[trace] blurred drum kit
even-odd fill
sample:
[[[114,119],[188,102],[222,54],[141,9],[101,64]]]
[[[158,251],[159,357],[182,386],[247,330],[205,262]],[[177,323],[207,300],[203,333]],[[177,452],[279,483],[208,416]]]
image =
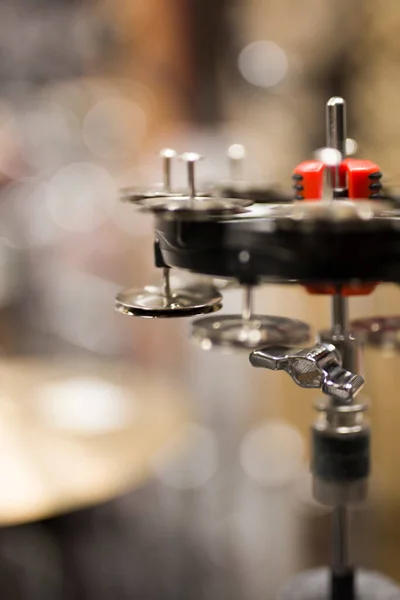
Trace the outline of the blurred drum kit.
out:
[[[311,465],[314,497],[320,503],[332,507],[332,557],[330,566],[300,573],[281,590],[279,600],[393,600],[400,597],[400,587],[383,575],[358,568],[352,561],[350,526],[351,506],[366,499],[370,464],[370,429],[366,415],[368,407],[361,393],[364,383],[364,373],[360,373],[363,352],[366,347],[398,342],[400,319],[381,317],[349,322],[348,307],[350,297],[371,294],[381,282],[400,283],[400,215],[395,197],[386,192],[381,183],[382,173],[375,163],[346,156],[346,102],[334,96],[326,104],[327,147],[317,152],[314,159],[302,163],[293,170],[293,193],[250,187],[241,178],[241,164],[244,154],[238,145],[230,149],[229,158],[235,175],[229,184],[215,185],[201,191],[197,189],[195,173],[200,156],[192,151],[179,156],[186,165],[188,182],[186,191],[174,189],[171,173],[177,153],[171,149],[162,150],[163,183],[150,190],[123,189],[121,198],[139,210],[155,215],[154,262],[160,273],[160,285],[119,292],[116,299],[116,309],[126,315],[147,318],[165,318],[202,316],[192,322],[191,336],[205,351],[214,348],[248,351],[251,365],[272,371],[285,371],[299,387],[322,390],[322,399],[316,403],[317,418],[311,429]],[[253,289],[270,283],[301,284],[311,294],[323,294],[331,298],[331,321],[328,328],[314,336],[310,325],[295,319],[254,313]],[[240,314],[218,316],[225,286],[241,286],[243,290],[243,307]],[[170,276],[173,268],[198,274],[200,282],[187,284]]]

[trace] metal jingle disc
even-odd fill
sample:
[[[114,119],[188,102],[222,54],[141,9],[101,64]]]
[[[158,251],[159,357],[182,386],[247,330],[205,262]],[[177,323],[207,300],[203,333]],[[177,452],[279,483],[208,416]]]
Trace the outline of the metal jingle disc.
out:
[[[351,322],[351,331],[358,342],[370,346],[391,349],[400,350],[400,315],[390,315],[388,316],[382,316],[358,319]]]
[[[393,211],[393,207],[386,203],[379,201],[367,200],[336,199],[332,201],[308,201],[296,202],[289,206],[276,206],[271,211],[271,216],[277,219],[282,218],[289,218],[298,222],[317,221],[321,221],[345,223],[347,221],[360,221],[367,222],[373,219],[391,216],[396,216],[396,212]]]
[[[203,220],[212,217],[235,215],[247,212],[247,208],[254,203],[248,199],[220,198],[209,196],[202,196],[196,195],[194,198],[187,196],[177,196],[165,198],[151,199],[142,202],[142,212],[149,212],[169,218],[174,218],[196,220]]]
[[[188,271],[173,270],[169,277],[170,277],[170,287],[173,289],[179,289],[191,287],[200,287],[210,289],[214,294],[216,290],[222,291],[224,290],[235,289],[241,287],[238,280],[230,278],[216,278],[205,275],[200,275],[196,273]],[[158,284],[153,286],[146,286],[146,289],[159,289]]]
[[[162,185],[160,183],[160,189],[146,190],[140,188],[130,187],[125,187],[120,190],[120,196],[121,200],[135,204],[141,204],[145,201],[150,199],[154,199],[163,198],[171,196],[175,197],[181,195],[178,193],[169,193],[164,190]]]
[[[205,276],[209,279],[210,279],[214,286],[221,291],[235,290],[240,288],[241,286],[240,282],[236,279],[230,278],[214,278]]]
[[[120,197],[122,201],[128,202],[134,204],[142,205],[142,204],[146,205],[146,202],[152,200],[157,200],[171,198],[182,198],[187,197],[187,192],[182,189],[182,192],[178,191],[170,192],[165,191],[161,183],[159,189],[156,188],[152,190],[144,190],[140,188],[130,187],[122,188],[120,191]],[[207,195],[207,192],[198,192],[196,196],[202,197]]]
[[[307,343],[310,337],[310,328],[306,323],[288,318],[276,316],[260,315],[254,315],[249,319],[245,319],[240,315],[225,315],[221,316],[209,317],[196,320],[193,324],[191,337],[205,350],[209,350],[214,347],[242,348],[248,350],[253,350],[268,345],[295,345]]]
[[[338,225],[342,228],[347,226],[364,228],[377,225],[379,221],[389,219],[387,218],[399,219],[400,213],[396,212],[390,204],[379,201],[366,200],[337,199],[330,201],[312,201],[296,202],[289,206],[276,206],[271,209],[270,216],[274,219],[276,224],[281,226],[286,225],[291,228],[302,229],[309,231],[316,229],[321,225]]]
[[[239,288],[241,285],[238,280],[231,278],[215,278],[210,276],[197,274],[197,273],[179,271],[176,273],[170,275],[170,287],[173,289],[191,286],[202,286],[202,287],[215,289],[222,291]]]
[[[251,199],[254,203],[265,204],[287,204],[293,202],[293,195],[289,193],[286,193],[278,188],[259,186],[252,186],[236,184],[228,184],[216,188],[215,193],[216,197],[220,196],[238,199]]]
[[[130,289],[122,291],[116,296],[115,303],[115,307],[117,311],[127,315],[145,318],[159,318],[186,317],[215,312],[219,310],[222,306],[222,297],[217,289],[210,286],[194,285],[174,290],[167,296],[161,287],[149,286],[142,289]]]

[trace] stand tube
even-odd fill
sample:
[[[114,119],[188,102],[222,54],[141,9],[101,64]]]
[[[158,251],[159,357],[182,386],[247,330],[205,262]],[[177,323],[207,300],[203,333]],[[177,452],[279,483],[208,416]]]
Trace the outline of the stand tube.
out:
[[[346,504],[339,504],[333,508],[332,523],[332,581],[331,600],[355,600],[354,571],[351,561],[350,534],[350,518],[349,509]],[[328,102],[326,108],[326,134],[328,147],[339,151],[343,160],[346,156],[346,139],[347,133],[346,102],[341,97],[333,97]],[[356,366],[353,359],[354,354],[349,346],[348,329],[348,299],[342,296],[340,287],[332,299],[332,326],[334,335],[344,340],[340,349],[343,362],[343,367],[352,372],[356,372]],[[344,186],[340,179],[340,165],[331,168],[331,183],[334,196]],[[331,399],[333,405],[335,400]]]

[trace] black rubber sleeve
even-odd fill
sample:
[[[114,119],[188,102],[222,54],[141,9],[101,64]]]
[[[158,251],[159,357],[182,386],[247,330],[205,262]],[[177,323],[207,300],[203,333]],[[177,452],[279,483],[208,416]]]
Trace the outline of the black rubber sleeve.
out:
[[[313,428],[312,432],[312,472],[320,478],[329,481],[343,481],[348,482],[367,477],[370,471],[370,433],[368,428],[359,433],[351,434],[335,435]]]

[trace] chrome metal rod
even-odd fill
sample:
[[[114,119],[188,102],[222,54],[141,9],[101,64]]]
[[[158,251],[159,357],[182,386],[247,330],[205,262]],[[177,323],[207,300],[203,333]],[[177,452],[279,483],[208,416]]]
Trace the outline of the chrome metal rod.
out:
[[[251,286],[245,286],[244,291],[243,308],[242,313],[242,317],[244,321],[250,321],[252,317],[253,311],[253,291]]]
[[[188,161],[188,178],[189,192],[190,198],[193,202],[196,196],[195,177],[195,162],[193,161]]]
[[[333,332],[338,335],[347,333],[348,325],[348,302],[347,298],[342,296],[340,292],[337,293],[332,296],[332,318]],[[344,367],[350,369],[349,365],[344,365]]]
[[[239,183],[244,181],[244,160],[246,153],[245,147],[240,144],[232,144],[228,149],[228,155],[230,171],[230,178],[233,183]]]
[[[241,160],[230,158],[229,163],[230,169],[230,178],[233,183],[238,183],[242,181],[243,181],[243,161]]]
[[[349,531],[350,527],[350,508],[344,504],[334,506],[332,516],[332,570],[333,576],[347,574],[352,571],[350,535]],[[348,335],[348,325],[349,321],[348,308],[348,299],[342,295],[340,286],[332,298],[332,327],[334,336],[343,341],[337,346],[341,354],[343,363],[343,367],[351,371],[355,369],[354,361],[353,357],[354,355]],[[334,398],[331,403],[335,403]]]
[[[335,149],[339,151],[344,158],[346,155],[347,123],[346,107],[346,103],[344,99],[340,97],[333,97],[327,102],[326,109],[326,124],[327,146]]]
[[[196,198],[195,173],[195,163],[200,160],[202,156],[194,152],[186,152],[181,155],[181,159],[187,164],[188,190],[189,194],[189,200],[192,205],[195,202]]]
[[[335,575],[341,575],[349,571],[350,561],[350,514],[346,505],[338,505],[333,509],[332,520],[332,539],[333,543],[332,548],[332,570]]]
[[[343,297],[340,292],[340,288],[338,288],[337,293],[332,296],[331,313],[332,311],[332,330],[333,336],[332,343],[334,343],[341,354],[343,367],[352,372],[359,372],[359,366],[357,363],[358,354],[354,339],[350,336],[348,327],[349,319],[348,310],[349,302],[347,297]]]
[[[167,193],[171,193],[172,186],[171,185],[171,158],[169,157],[164,157],[163,162],[163,183],[164,189]]]
[[[323,182],[322,201],[328,202],[332,202],[334,199],[334,193],[333,182],[334,176],[333,172],[335,168],[331,166],[325,165],[323,176]]]
[[[176,151],[170,148],[165,148],[159,153],[162,159],[163,167],[163,183],[164,191],[168,193],[172,193],[172,182],[171,178],[172,164],[172,159],[177,155]]]
[[[332,521],[332,581],[346,579],[346,599],[353,600],[355,596],[353,571],[351,560],[350,525],[350,510],[346,504],[339,504],[333,508]],[[338,339],[337,347],[341,354],[344,368],[354,372],[356,368],[352,343],[349,337],[348,299],[342,295],[339,286],[332,298],[332,328],[334,337]],[[326,128],[327,146],[339,152],[342,160],[346,157],[347,123],[346,108],[346,103],[343,98],[333,97],[326,104]],[[326,174],[332,190],[332,198],[335,198],[335,191],[340,190],[347,187],[347,183],[340,172],[340,163],[328,168]],[[331,600],[345,600],[345,596],[338,596],[338,588],[332,584]],[[335,403],[333,397],[331,403]]]
[[[170,267],[165,267],[164,266],[163,271],[162,292],[165,297],[169,300],[171,297],[170,276]]]
[[[346,107],[346,103],[344,99],[340,97],[333,97],[326,103],[326,130],[327,146],[339,151],[343,160],[346,156],[347,122]],[[339,189],[342,187],[340,179],[340,174],[339,165],[330,168],[331,178],[331,184],[333,189]]]

